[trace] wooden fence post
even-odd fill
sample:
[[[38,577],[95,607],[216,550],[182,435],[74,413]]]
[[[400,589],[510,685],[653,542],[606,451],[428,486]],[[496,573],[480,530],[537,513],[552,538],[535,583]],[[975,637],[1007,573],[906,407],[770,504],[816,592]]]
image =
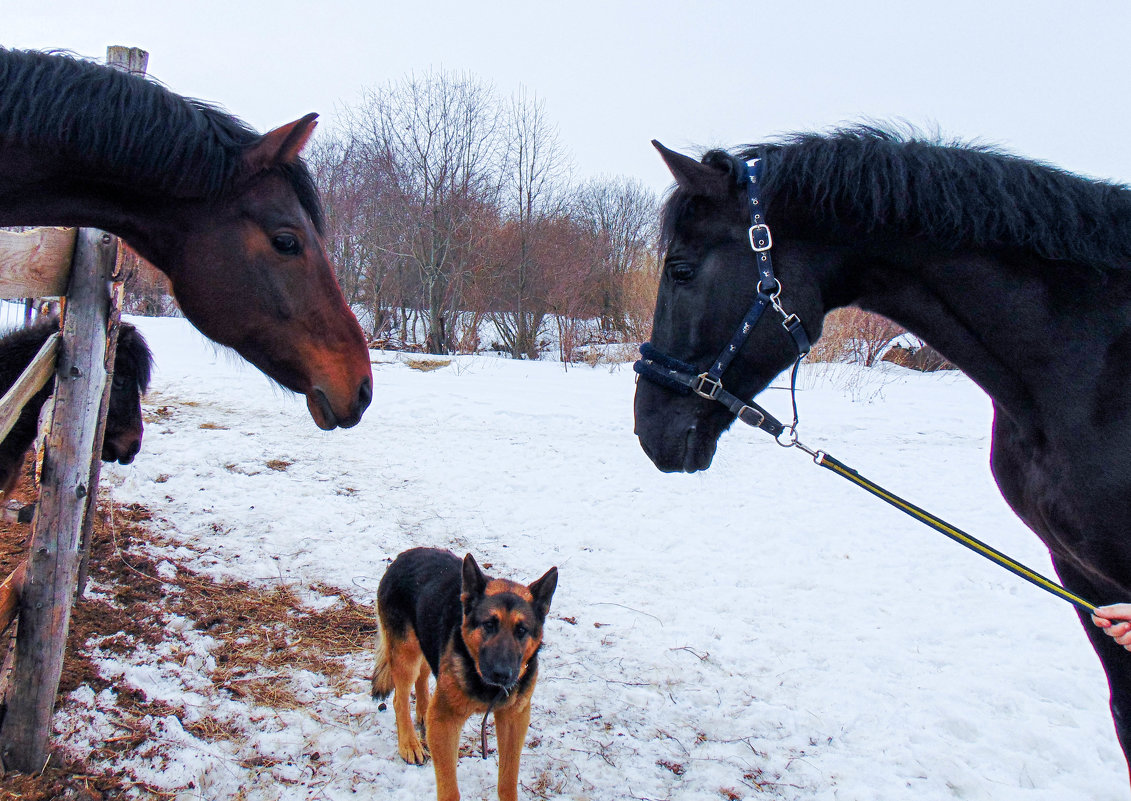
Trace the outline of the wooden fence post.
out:
[[[43,474],[20,605],[13,674],[7,697],[7,708],[0,732],[0,752],[5,768],[31,773],[42,771],[46,764],[52,714],[61,672],[78,567],[78,547],[88,495],[98,490],[91,486],[91,455],[98,458],[95,448],[101,402],[107,378],[105,365],[109,300],[106,287],[115,262],[117,239],[93,228],[79,230],[72,267],[64,322],[63,343],[57,363],[54,413],[45,448]]]
[[[108,380],[104,388],[100,411],[98,428],[95,438],[95,450],[91,460],[89,485],[92,489],[89,495],[79,543],[80,559],[77,583],[77,595],[82,596],[85,592],[88,576],[91,541],[97,508],[101,463],[100,457],[110,399],[111,384]],[[128,278],[125,257],[127,252],[132,253],[125,244],[119,243],[112,279],[108,317],[105,370],[109,374],[113,373],[120,327],[122,305],[124,301],[125,282]],[[149,52],[136,47],[110,46],[107,50],[107,65],[134,75],[146,75]]]

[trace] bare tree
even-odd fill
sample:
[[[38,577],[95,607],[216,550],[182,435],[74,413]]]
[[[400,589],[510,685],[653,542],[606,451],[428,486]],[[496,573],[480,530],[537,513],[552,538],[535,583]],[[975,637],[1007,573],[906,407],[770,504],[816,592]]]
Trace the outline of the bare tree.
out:
[[[378,206],[385,264],[393,271],[410,267],[415,270],[416,303],[405,300],[405,317],[410,305],[424,312],[427,349],[438,354],[449,352],[463,288],[483,233],[475,223],[497,203],[499,188],[497,164],[502,146],[499,107],[491,88],[467,75],[432,71],[422,77],[413,76],[367,92],[361,104],[345,114],[347,130],[370,174],[382,176],[382,183],[370,197],[369,204]],[[408,275],[400,274],[401,289],[408,290]]]
[[[812,361],[841,362],[855,363],[870,368],[878,363],[886,350],[907,331],[896,323],[882,316],[853,306],[833,310],[825,319],[822,335],[811,355]]]
[[[578,217],[599,244],[602,302],[600,312],[602,328],[626,335],[638,325],[629,315],[636,315],[635,299],[628,296],[641,282],[640,271],[648,274],[655,269],[655,255],[657,235],[658,200],[655,194],[635,178],[602,178],[587,182],[578,191],[574,202]]]
[[[560,251],[551,232],[555,219],[564,212],[569,166],[558,142],[556,129],[547,118],[544,102],[521,88],[511,99],[507,120],[509,138],[502,171],[504,188],[503,209],[507,218],[501,247],[495,247],[493,268],[496,302],[491,317],[504,344],[515,358],[537,358],[539,334],[548,313],[547,290],[548,278],[556,268]]]

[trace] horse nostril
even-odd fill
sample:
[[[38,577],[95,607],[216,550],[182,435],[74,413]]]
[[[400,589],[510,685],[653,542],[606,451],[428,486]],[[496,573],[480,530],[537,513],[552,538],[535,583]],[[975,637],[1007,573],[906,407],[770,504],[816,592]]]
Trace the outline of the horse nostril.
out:
[[[372,386],[370,377],[366,377],[362,382],[358,394],[358,409],[359,413],[367,409],[371,402],[372,398]]]

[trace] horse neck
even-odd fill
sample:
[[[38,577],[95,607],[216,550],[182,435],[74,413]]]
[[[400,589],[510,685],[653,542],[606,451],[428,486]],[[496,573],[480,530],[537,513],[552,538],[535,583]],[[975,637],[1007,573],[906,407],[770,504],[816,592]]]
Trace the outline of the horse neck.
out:
[[[54,225],[98,228],[115,234],[128,241],[144,258],[157,265],[167,262],[166,254],[174,252],[178,245],[184,225],[181,219],[182,202],[172,202],[145,187],[129,188],[115,182],[116,176],[94,171],[87,164],[4,147],[0,146],[0,226]]]
[[[985,390],[1000,408],[1015,417],[1040,418],[1042,409],[1064,404],[1065,387],[1084,388],[1101,368],[1106,349],[1082,348],[1081,333],[1096,325],[1115,324],[1113,316],[1127,312],[1104,301],[1113,281],[1127,282],[1090,268],[1053,265],[1031,256],[1001,254],[975,250],[945,252],[937,247],[914,242],[865,248],[846,266],[858,305],[891,318],[934,346]],[[1085,301],[1066,311],[1065,297]]]

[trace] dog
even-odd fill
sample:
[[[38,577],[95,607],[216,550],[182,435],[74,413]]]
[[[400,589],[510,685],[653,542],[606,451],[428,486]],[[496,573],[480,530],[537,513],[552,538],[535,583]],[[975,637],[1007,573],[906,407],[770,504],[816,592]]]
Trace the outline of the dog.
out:
[[[410,711],[410,692],[416,687],[416,723],[422,727],[435,771],[438,801],[458,801],[459,795],[456,774],[461,729],[471,715],[494,713],[499,754],[498,795],[500,801],[517,800],[518,767],[531,713],[531,698],[536,682],[544,624],[557,583],[556,566],[528,586],[486,576],[470,553],[462,561],[450,551],[419,547],[399,554],[379,583],[377,605],[380,639],[372,689],[374,698],[383,699],[393,692],[399,755],[410,764],[423,765],[426,753],[414,728]],[[435,692],[429,695],[429,672],[436,677]]]

